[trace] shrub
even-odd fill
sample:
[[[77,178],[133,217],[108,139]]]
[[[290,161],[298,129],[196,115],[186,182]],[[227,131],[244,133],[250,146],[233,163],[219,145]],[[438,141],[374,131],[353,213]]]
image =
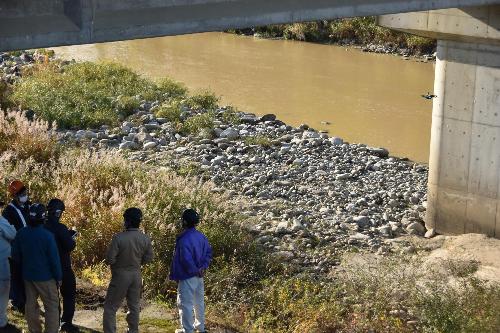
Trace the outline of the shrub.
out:
[[[175,100],[171,102],[166,102],[162,103],[160,107],[155,111],[156,116],[159,117],[165,118],[169,121],[175,123],[179,122],[181,120],[180,117],[182,112],[181,109],[182,105],[179,101]]]
[[[134,110],[138,109],[140,105],[140,101],[135,97],[127,96],[123,96],[119,95],[116,99],[114,103],[115,108],[120,111],[120,116],[121,114],[124,118],[132,114]]]
[[[289,278],[276,276],[264,282],[254,293],[250,302],[254,305],[247,315],[247,327],[251,330],[279,332],[408,332],[497,332],[500,328],[500,319],[497,314],[500,308],[500,286],[479,280],[470,275],[463,275],[450,282],[449,277],[454,275],[453,270],[438,271],[432,268],[423,268],[421,263],[414,258],[391,257],[383,259],[367,259],[343,265],[343,269],[336,274],[334,279],[314,278],[307,276]],[[453,267],[457,264],[444,262],[442,267]]]
[[[241,120],[237,113],[238,112],[236,108],[232,106],[228,106],[221,112],[223,113],[219,113],[219,116],[221,116],[223,122],[227,124],[237,125],[241,123]]]
[[[196,135],[201,133],[203,129],[214,129],[214,123],[215,115],[211,112],[206,113],[201,113],[187,119],[181,126],[180,131],[185,134],[191,134]]]
[[[186,101],[186,105],[192,109],[199,110],[205,110],[212,111],[217,108],[217,103],[219,102],[219,98],[213,93],[208,91],[204,91],[189,97]]]
[[[184,85],[173,80],[169,78],[163,78],[158,82],[158,86],[164,95],[165,98],[174,99],[181,99],[185,97],[186,97],[188,90]]]
[[[304,41],[318,42],[324,40],[328,38],[328,34],[324,27],[323,22],[310,22],[306,23],[295,23],[290,25],[285,28],[283,34],[286,39],[290,39]]]
[[[124,66],[112,63],[73,63],[63,67],[54,61],[48,64],[39,64],[32,69],[23,73],[23,78],[15,85],[12,100],[25,108],[29,108],[33,110],[44,119],[50,122],[57,122],[60,128],[85,127],[97,127],[104,124],[114,125],[121,118],[129,115],[132,109],[139,105],[135,100],[140,98],[151,99],[160,98],[163,91],[152,82],[141,77]]]
[[[20,112],[5,112],[0,110],[0,153],[6,155],[12,154],[12,158],[19,160],[33,159],[38,162],[48,162],[52,160],[57,160],[60,152],[60,148],[57,144],[57,138],[55,132],[49,129],[49,123],[38,120],[29,121],[25,114]]]

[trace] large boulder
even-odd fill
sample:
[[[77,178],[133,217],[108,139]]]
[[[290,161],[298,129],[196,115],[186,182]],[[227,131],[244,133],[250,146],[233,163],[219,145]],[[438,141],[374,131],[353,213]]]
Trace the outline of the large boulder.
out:
[[[263,122],[268,121],[275,121],[276,119],[276,115],[272,114],[267,114],[263,116],[259,119]]]
[[[119,145],[119,149],[122,150],[135,150],[139,148],[138,144],[132,141],[124,141]]]
[[[315,131],[304,131],[302,137],[304,139],[313,139],[320,138],[320,133],[319,133]]]
[[[356,216],[358,217],[354,217],[353,220],[358,226],[358,227],[363,229],[368,227],[371,225],[371,221],[370,221],[369,217],[365,216]]]
[[[230,140],[235,140],[235,139],[239,138],[239,132],[238,130],[231,127],[229,127],[220,133],[219,137],[222,138],[226,138]]]
[[[389,152],[387,149],[383,148],[369,148],[368,151],[371,155],[373,155],[377,156],[381,158],[386,158],[389,156]]]
[[[424,236],[426,232],[426,229],[420,222],[416,221],[411,223],[406,227],[406,229],[409,234],[421,236]]]

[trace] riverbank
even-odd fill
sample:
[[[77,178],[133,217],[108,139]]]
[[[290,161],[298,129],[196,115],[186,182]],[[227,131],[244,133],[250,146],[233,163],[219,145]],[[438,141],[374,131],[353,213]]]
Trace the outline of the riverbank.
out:
[[[189,95],[183,85],[167,80],[155,83],[137,76],[125,68],[112,64],[58,62],[42,53],[3,57],[2,68],[6,81],[16,83],[8,88],[8,102],[29,111],[3,115],[0,128],[1,175],[4,184],[12,177],[28,178],[34,200],[46,200],[55,194],[68,202],[65,222],[78,228],[82,236],[74,259],[80,275],[87,278],[93,274],[106,281],[107,270],[100,264],[105,246],[113,233],[121,229],[120,212],[127,205],[137,205],[146,209],[144,229],[153,237],[158,259],[145,271],[146,295],[152,298],[159,297],[173,306],[172,285],[165,283],[175,233],[174,222],[183,207],[190,205],[202,211],[202,228],[214,246],[215,260],[206,280],[210,319],[240,332],[354,332],[367,330],[409,332],[435,330],[446,332],[495,332],[500,325],[494,316],[499,306],[500,287],[475,279],[480,266],[468,259],[457,262],[452,259],[423,266],[421,259],[454,238],[439,237],[427,242],[422,220],[425,213],[427,167],[390,154],[386,149],[348,143],[304,125],[293,127],[282,122],[273,115],[260,116],[217,105],[217,98],[211,93]],[[60,129],[51,128],[43,120],[33,123],[26,119],[44,118],[57,121]],[[450,278],[460,282],[460,290],[443,282]],[[77,107],[79,117],[67,117]],[[107,123],[86,128],[97,121]],[[75,84],[86,87],[82,93]]]
[[[345,46],[353,46],[361,48],[365,52],[369,52],[391,54],[402,56],[404,58],[417,57],[427,61],[435,59],[436,45],[436,41],[431,39],[420,37],[405,33],[393,31],[376,25],[376,17],[359,17],[326,21],[310,22],[256,27],[228,31],[233,33],[261,38],[282,39]]]

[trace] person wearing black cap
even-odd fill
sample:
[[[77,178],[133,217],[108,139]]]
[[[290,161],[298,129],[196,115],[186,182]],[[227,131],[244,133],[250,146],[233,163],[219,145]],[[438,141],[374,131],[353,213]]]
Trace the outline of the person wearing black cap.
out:
[[[116,313],[121,305],[125,297],[127,301],[128,312],[126,318],[128,325],[128,333],[138,333],[141,294],[142,286],[141,266],[150,262],[153,260],[153,253],[152,244],[150,238],[142,232],[139,228],[143,215],[141,210],[133,207],[125,210],[124,215],[124,231],[115,235],[108,249],[106,257],[106,263],[111,266],[112,277],[107,292],[104,305],[103,322],[104,333],[116,333]]]
[[[68,229],[68,227],[60,222],[61,217],[65,209],[65,205],[62,200],[55,198],[50,200],[47,206],[47,220],[44,227],[53,234],[56,240],[61,262],[63,276],[60,288],[61,295],[63,299],[63,310],[61,318],[61,331],[68,332],[78,332],[79,330],[72,322],[74,317],[76,297],[76,280],[75,275],[72,269],[71,260],[71,253],[74,249],[76,245],[76,231]]]
[[[12,252],[12,257],[15,262],[20,264],[25,285],[26,295],[25,315],[29,332],[34,333],[41,333],[42,329],[38,299],[40,297],[44,306],[45,328],[45,333],[57,333],[59,330],[59,302],[58,287],[62,279],[62,273],[59,255],[56,241],[52,233],[45,229],[43,225],[46,219],[46,209],[44,205],[37,203],[30,206],[30,217],[28,226],[19,230],[13,243]]]
[[[181,329],[176,330],[176,333],[193,333],[195,329],[199,332],[205,332],[205,315],[204,292],[204,284],[203,277],[212,259],[212,249],[207,238],[203,233],[199,232],[196,228],[200,221],[199,213],[192,209],[185,209],[182,215],[181,221],[183,230],[177,238],[172,263],[170,275],[170,279],[178,282],[178,286],[177,303],[180,317]]]

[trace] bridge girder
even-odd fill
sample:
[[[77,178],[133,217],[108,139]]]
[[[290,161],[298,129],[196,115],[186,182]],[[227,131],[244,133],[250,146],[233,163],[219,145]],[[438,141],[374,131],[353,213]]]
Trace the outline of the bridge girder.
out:
[[[0,51],[67,45],[84,44],[212,31],[272,24],[361,16],[367,16],[448,8],[500,4],[500,0],[309,0],[145,0],[141,1],[129,0],[4,0],[0,2]]]

